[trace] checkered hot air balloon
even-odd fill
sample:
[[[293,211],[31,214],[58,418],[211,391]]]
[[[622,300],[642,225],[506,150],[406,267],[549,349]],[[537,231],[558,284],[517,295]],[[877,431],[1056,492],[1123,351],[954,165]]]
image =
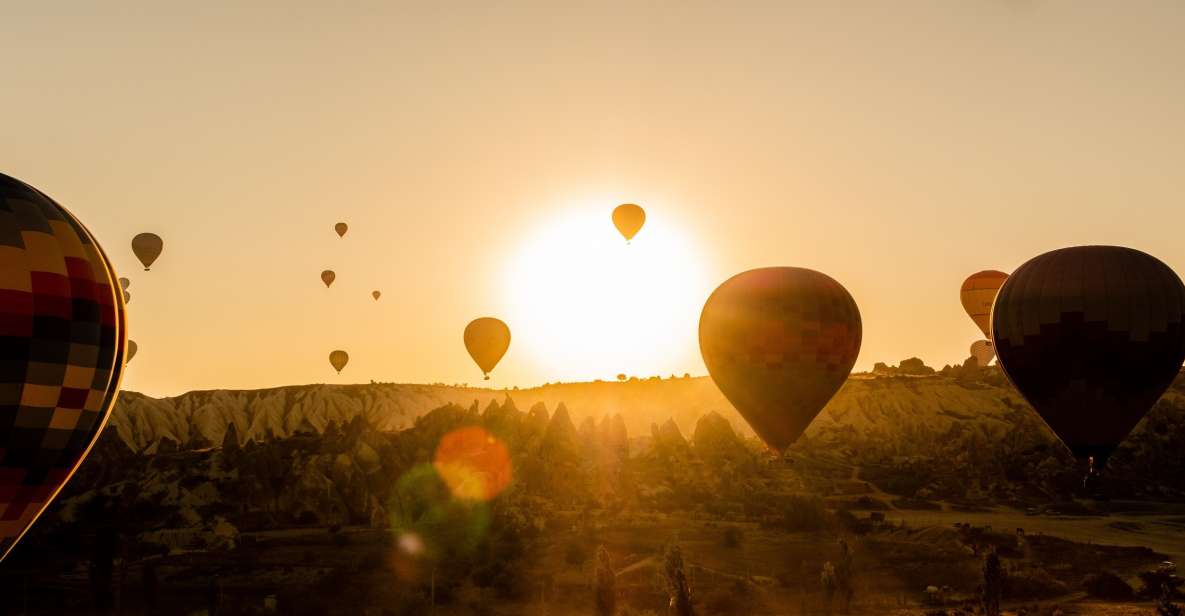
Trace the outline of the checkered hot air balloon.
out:
[[[124,363],[126,336],[125,315],[113,267],[93,237],[75,217],[40,191],[0,173],[0,407],[0,553],[6,556],[80,464],[108,419],[116,397]]]
[[[699,327],[700,350],[713,381],[764,442],[774,451],[782,451],[797,439],[846,380],[858,356],[863,331],[858,306],[844,287],[827,275],[807,269],[790,267],[772,267],[752,270],[734,276],[718,287],[704,304]]]

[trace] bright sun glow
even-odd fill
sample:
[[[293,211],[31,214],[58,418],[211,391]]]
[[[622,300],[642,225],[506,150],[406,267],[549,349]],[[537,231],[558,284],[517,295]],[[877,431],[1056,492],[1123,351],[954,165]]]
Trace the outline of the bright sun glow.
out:
[[[628,245],[610,221],[611,206],[601,211],[584,210],[561,216],[529,236],[511,260],[506,275],[509,324],[518,356],[531,364],[532,372],[550,380],[612,379],[619,373],[641,376],[699,371],[702,366],[698,352],[697,328],[700,310],[711,290],[699,256],[689,240],[662,212],[648,209],[646,225]]]

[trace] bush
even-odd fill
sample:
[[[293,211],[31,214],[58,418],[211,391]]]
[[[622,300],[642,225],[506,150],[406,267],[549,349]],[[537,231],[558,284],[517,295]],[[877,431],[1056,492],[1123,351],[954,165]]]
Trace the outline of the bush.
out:
[[[1134,591],[1130,585],[1113,573],[1106,572],[1087,575],[1083,582],[1083,586],[1089,596],[1096,598],[1115,601],[1127,601],[1134,598]]]
[[[1065,595],[1070,591],[1067,585],[1053,577],[1043,569],[1016,571],[1010,573],[1005,584],[1004,595],[1009,600],[1035,600],[1048,599]]]

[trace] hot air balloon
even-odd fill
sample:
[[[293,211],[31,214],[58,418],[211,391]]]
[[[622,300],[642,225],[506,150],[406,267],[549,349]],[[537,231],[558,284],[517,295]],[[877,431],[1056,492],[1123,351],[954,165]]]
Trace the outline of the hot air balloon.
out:
[[[746,271],[727,280],[715,290],[704,305],[699,324],[700,349],[711,378],[769,448],[781,452],[795,441],[843,384],[855,362],[861,345],[862,327],[858,307],[844,287],[825,274],[803,268],[771,267]]]
[[[0,173],[0,327],[0,383],[0,432],[3,436],[0,465],[0,557],[7,554],[73,474],[106,423],[116,398],[124,365],[125,313],[117,295],[118,282],[110,261],[83,223],[43,193]]]
[[[1112,246],[1082,246],[1055,250],[1035,257],[1019,267],[1001,288],[992,313],[993,341],[999,364],[1013,384],[1075,456],[1089,463],[1088,480],[1103,468],[1109,456],[1175,379],[1185,359],[1185,287],[1175,272],[1159,260],[1135,249]]]
[[[126,362],[129,363],[133,359],[136,354],[138,350],[138,345],[134,341],[129,339],[127,342],[127,352],[126,350],[127,357]]]
[[[380,297],[382,293],[378,290],[374,290],[373,292],[372,290],[372,295],[373,299],[377,301]]]
[[[118,279],[121,289],[127,291],[130,286],[131,280],[125,277],[121,277]]]
[[[646,218],[644,209],[637,205],[628,203],[617,206],[612,213],[612,219],[616,228],[627,241],[631,240],[643,226]]]
[[[334,228],[339,237],[344,237],[348,229],[348,225],[343,222],[336,223]]]
[[[135,255],[143,265],[145,271],[149,271],[150,267],[160,255],[163,249],[163,241],[158,235],[151,233],[140,233],[133,238],[131,243],[133,251]]]
[[[335,279],[335,273],[331,270],[324,270],[321,274],[321,279],[327,288],[331,286]]]
[[[334,350],[329,355],[329,360],[333,368],[340,374],[341,370],[346,366],[349,360],[348,353],[342,350]]]
[[[493,370],[508,349],[511,337],[509,328],[505,323],[498,319],[490,317],[482,317],[470,322],[465,329],[463,337],[466,348],[471,357],[483,372],[485,380],[489,380],[488,373]]]
[[[978,367],[985,367],[989,365],[991,361],[995,356],[995,352],[990,340],[981,340],[973,343],[970,348],[970,354],[976,361]]]
[[[130,303],[130,299],[131,297],[130,292],[125,290],[126,291],[122,291],[124,302],[126,304]]]
[[[990,337],[990,315],[992,306],[998,290],[1008,278],[1008,274],[994,270],[984,270],[971,275],[963,282],[960,292],[960,300],[966,312],[980,329],[985,337]]]

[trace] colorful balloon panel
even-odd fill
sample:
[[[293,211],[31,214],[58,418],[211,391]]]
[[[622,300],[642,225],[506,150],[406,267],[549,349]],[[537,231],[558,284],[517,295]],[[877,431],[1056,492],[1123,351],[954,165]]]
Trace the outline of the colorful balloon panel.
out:
[[[116,294],[119,287],[109,260],[82,224],[49,197],[16,179],[0,174],[0,553],[7,554],[77,468],[107,420],[117,393],[123,367],[126,331],[124,309]]]
[[[1171,384],[1185,360],[1185,287],[1174,271],[1154,257],[1130,248],[1110,246],[1083,246],[1056,250],[1035,257],[1017,269],[999,291],[992,317],[993,339],[998,361],[1006,375],[1074,455],[1082,459],[1093,455],[1100,466]]]
[[[858,356],[863,329],[857,305],[844,287],[827,275],[807,269],[790,267],[772,267],[747,271],[732,277],[715,290],[704,305],[698,329],[701,353],[713,381],[764,442],[780,452],[797,440],[847,378]]]

